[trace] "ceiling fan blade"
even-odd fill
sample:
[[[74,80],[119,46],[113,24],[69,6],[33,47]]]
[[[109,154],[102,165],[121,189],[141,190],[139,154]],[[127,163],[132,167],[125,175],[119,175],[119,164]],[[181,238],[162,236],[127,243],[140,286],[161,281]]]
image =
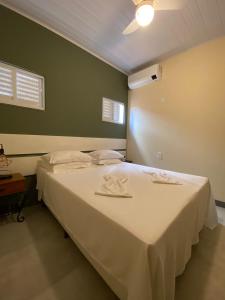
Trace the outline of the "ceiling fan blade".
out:
[[[185,5],[187,1],[188,0],[154,0],[154,6],[155,10],[177,10],[182,9]]]
[[[138,6],[136,5],[140,4],[140,2],[144,1],[142,0],[132,0],[135,5]]]
[[[138,29],[139,29],[139,26],[135,18],[125,29],[123,32],[124,35],[126,35],[130,34],[134,32]]]

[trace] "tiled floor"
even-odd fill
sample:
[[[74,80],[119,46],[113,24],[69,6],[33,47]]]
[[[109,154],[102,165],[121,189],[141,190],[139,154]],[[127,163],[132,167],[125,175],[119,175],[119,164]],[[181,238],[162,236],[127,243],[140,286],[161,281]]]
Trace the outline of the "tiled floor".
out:
[[[19,224],[9,219],[0,221],[0,300],[116,300],[118,299],[101,278],[81,253],[71,239],[63,239],[63,229],[48,210],[44,207],[38,206],[34,206],[24,210],[25,216],[25,221]],[[225,265],[225,226],[218,225],[214,230],[204,228],[200,234],[200,241],[197,245],[193,246],[191,260],[189,261],[183,274],[176,279],[176,300],[225,300],[225,287],[224,283]],[[217,208],[220,223],[225,224],[225,209]]]
[[[219,207],[217,205],[217,211],[218,219],[219,223],[225,226],[225,208]]]

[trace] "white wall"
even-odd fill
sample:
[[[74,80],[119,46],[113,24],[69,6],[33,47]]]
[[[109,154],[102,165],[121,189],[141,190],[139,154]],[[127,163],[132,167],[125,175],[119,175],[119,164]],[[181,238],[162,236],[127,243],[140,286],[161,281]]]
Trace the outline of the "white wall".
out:
[[[192,49],[162,62],[163,75],[161,81],[152,84],[129,92],[129,112],[130,116],[128,124],[128,158],[135,162],[166,169],[206,176],[210,178],[216,200],[225,201],[225,38],[221,38]],[[163,152],[163,160],[157,160],[157,152]]]

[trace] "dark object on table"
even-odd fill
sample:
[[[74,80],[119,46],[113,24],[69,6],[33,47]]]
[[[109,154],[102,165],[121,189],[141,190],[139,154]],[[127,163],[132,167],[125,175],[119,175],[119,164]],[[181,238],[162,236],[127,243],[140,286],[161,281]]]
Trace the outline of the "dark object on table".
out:
[[[1,174],[0,175],[0,180],[8,179],[12,178],[12,175],[10,174],[3,174],[5,175]]]
[[[7,158],[4,151],[3,144],[0,144],[0,180],[3,179],[8,179],[12,177],[11,173],[9,172],[8,167],[10,163],[10,162]]]
[[[4,151],[3,144],[0,144],[1,148],[0,149],[0,155],[4,155]]]

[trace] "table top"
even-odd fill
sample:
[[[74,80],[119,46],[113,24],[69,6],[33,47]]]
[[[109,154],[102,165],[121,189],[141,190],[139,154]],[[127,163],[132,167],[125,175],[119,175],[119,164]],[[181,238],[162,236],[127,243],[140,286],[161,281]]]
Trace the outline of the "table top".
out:
[[[0,185],[7,184],[19,181],[24,181],[25,179],[25,178],[22,174],[18,173],[14,173],[13,175],[12,173],[12,177],[7,179],[0,179]]]

